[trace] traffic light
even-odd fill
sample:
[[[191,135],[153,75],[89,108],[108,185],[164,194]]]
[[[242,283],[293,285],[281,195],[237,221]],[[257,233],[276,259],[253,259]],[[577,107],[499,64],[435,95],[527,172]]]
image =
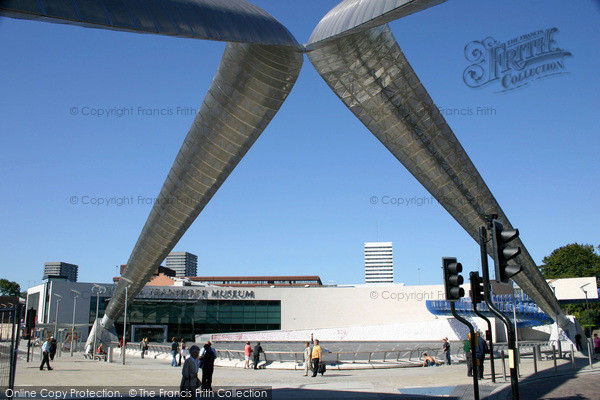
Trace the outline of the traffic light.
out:
[[[496,274],[496,278],[499,282],[508,283],[508,280],[521,271],[521,267],[516,265],[508,265],[508,261],[516,257],[521,251],[520,247],[510,247],[508,244],[519,236],[518,229],[509,230],[504,228],[502,224],[498,220],[494,219],[492,222],[492,232],[494,259]]]
[[[465,293],[464,289],[460,287],[464,282],[463,278],[460,274],[462,271],[462,265],[458,263],[456,258],[446,257],[442,258],[443,264],[444,282],[447,301],[458,301]]]
[[[470,295],[473,303],[481,303],[484,299],[484,288],[483,281],[478,272],[470,272],[469,276],[471,285],[471,291]]]
[[[35,328],[36,316],[36,310],[33,308],[31,308],[27,310],[26,319],[26,329],[28,332]]]

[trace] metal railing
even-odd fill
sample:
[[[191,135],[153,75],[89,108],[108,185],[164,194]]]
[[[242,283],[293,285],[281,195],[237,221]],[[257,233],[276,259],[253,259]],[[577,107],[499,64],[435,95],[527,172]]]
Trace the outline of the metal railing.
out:
[[[440,348],[424,347],[419,348],[398,350],[348,351],[333,352],[324,350],[322,358],[324,362],[330,365],[347,364],[383,364],[418,365],[422,365],[422,354],[425,353],[437,359],[442,351]],[[274,351],[266,350],[261,356],[261,360],[269,363],[278,362],[283,363],[287,362],[300,363],[304,363],[304,358],[303,351]],[[231,361],[244,361],[245,357],[244,350],[222,349],[215,347],[218,358]],[[157,344],[148,343],[148,351],[161,354],[171,354],[171,345]],[[127,350],[141,351],[139,343],[127,343]],[[461,348],[452,356],[460,356],[463,352]]]

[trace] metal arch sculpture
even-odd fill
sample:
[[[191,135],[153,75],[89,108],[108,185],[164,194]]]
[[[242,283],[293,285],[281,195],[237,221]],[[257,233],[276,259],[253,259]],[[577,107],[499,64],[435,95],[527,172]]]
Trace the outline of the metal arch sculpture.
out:
[[[243,0],[4,0],[0,5],[0,16],[68,24],[106,29],[224,41],[228,42],[218,71],[166,180],[128,261],[123,277],[110,300],[100,327],[95,324],[87,341],[97,332],[101,341],[112,340],[109,331],[127,303],[134,298],[269,123],[290,92],[299,74],[305,50],[318,72],[341,100],[444,207],[475,240],[478,227],[485,223],[483,216],[495,212],[505,227],[510,228],[510,223],[464,150],[407,61],[385,23],[441,3],[446,0],[345,0],[329,12],[318,24],[305,48],[299,45],[289,31],[263,10]],[[514,280],[547,314],[554,315],[556,299],[520,240],[523,252],[516,260],[524,269]],[[570,323],[561,312],[558,320],[566,328]],[[125,299],[125,279],[130,281],[129,298]]]
[[[228,42],[217,73],[169,173],[129,259],[123,276],[109,302],[100,327],[95,324],[88,338],[88,343],[96,330],[99,340],[106,342],[114,340],[114,322],[123,311],[126,301],[131,301],[145,285],[155,271],[276,114],[291,90],[299,74],[303,61],[301,47],[287,29],[263,10],[243,0],[39,0],[6,0],[0,4],[0,15],[16,18],[29,19],[107,29],[179,36]],[[126,280],[130,281],[127,300],[125,294]]]
[[[474,239],[478,241],[478,228],[486,225],[484,215],[495,213],[507,229],[512,229],[506,216],[458,140],[408,62],[386,23],[443,2],[439,0],[345,0],[332,9],[319,23],[313,32],[306,47],[310,61],[331,89],[354,114],[439,202]],[[515,259],[524,271],[513,279],[549,316],[560,308],[555,297],[519,238],[522,254]],[[559,323],[565,330],[572,324],[561,312],[558,316]],[[493,251],[489,245],[488,255]]]

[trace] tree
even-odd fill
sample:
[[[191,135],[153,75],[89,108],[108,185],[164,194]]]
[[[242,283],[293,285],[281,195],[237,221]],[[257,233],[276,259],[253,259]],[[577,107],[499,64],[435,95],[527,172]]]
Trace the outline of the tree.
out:
[[[548,256],[543,258],[543,264],[540,268],[542,274],[546,279],[561,278],[586,277],[593,276],[600,277],[600,256],[592,245],[588,244],[580,244],[574,243],[556,249]]]
[[[0,295],[11,296],[19,296],[20,294],[20,286],[18,283],[4,279],[0,279]]]
[[[594,276],[597,280],[600,276],[600,257],[593,245],[587,244],[580,244],[574,243],[556,249],[548,256],[543,259],[543,264],[540,268],[542,275],[547,279],[563,278],[586,277]],[[586,308],[585,304],[573,304],[565,306],[565,311],[569,314],[574,315],[583,326],[587,325],[588,321]],[[596,304],[590,304],[589,310],[592,325],[600,326],[600,305]],[[597,250],[600,251],[600,245]]]

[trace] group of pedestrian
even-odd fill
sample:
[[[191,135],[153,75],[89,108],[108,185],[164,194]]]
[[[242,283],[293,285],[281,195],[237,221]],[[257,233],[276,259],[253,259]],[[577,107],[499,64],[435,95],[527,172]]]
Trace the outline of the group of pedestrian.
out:
[[[471,334],[468,335],[468,339],[464,341],[464,346],[463,348],[465,352],[467,368],[467,376],[473,376],[473,366],[476,365],[477,369],[477,373],[478,379],[483,379],[484,367],[484,363],[486,355],[489,351],[489,348],[486,340],[481,337],[481,332],[477,332],[476,338],[475,357],[475,363],[472,359],[471,344]]]
[[[57,343],[53,336],[49,336],[44,342],[41,347],[42,353],[42,361],[40,366],[40,370],[44,370],[44,366],[45,364],[48,370],[53,370],[50,365],[50,361],[53,361],[56,353],[57,347]]]
[[[178,367],[176,366],[181,366],[183,362],[187,359],[189,352],[187,348],[185,340],[183,339],[178,343],[177,338],[173,337],[171,345],[171,351],[172,357],[171,366]]]
[[[182,370],[182,377],[180,385],[180,390],[182,397],[193,398],[197,397],[191,394],[200,388],[203,391],[212,391],[212,378],[214,370],[214,364],[217,354],[210,341],[207,341],[201,350],[197,345],[192,345],[189,349],[189,357],[184,362]],[[201,369],[202,375],[200,379],[198,375]]]
[[[442,356],[444,365],[451,365],[451,348],[450,343],[447,337],[442,339]],[[425,352],[421,354],[423,360],[422,365],[423,367],[436,366],[438,365],[438,362],[431,356]]]
[[[323,376],[326,367],[322,360],[323,350],[319,343],[319,340],[313,340],[311,336],[311,342],[307,342],[309,341],[305,342],[305,348],[303,353],[304,363],[304,376],[308,376],[312,372],[312,377],[316,377],[319,372]],[[311,347],[311,343],[312,342],[314,343]]]
[[[484,363],[485,357],[489,350],[487,343],[481,336],[481,332],[477,332],[475,349],[476,355],[475,364],[472,359],[471,346],[471,334],[469,334],[468,339],[463,342],[463,349],[465,353],[467,368],[467,376],[472,376],[473,372],[473,365],[477,365],[478,377],[481,380],[483,376]],[[447,337],[442,339],[442,356],[444,365],[451,365],[451,346]],[[421,366],[425,367],[432,366],[437,366],[438,362],[431,356],[423,352],[422,357],[423,361]]]
[[[265,352],[264,351],[259,341],[252,349],[251,342],[247,341],[244,347],[244,369],[250,369],[251,365],[250,360],[252,356],[252,366],[254,370],[259,369],[258,365],[260,361],[260,354]]]

